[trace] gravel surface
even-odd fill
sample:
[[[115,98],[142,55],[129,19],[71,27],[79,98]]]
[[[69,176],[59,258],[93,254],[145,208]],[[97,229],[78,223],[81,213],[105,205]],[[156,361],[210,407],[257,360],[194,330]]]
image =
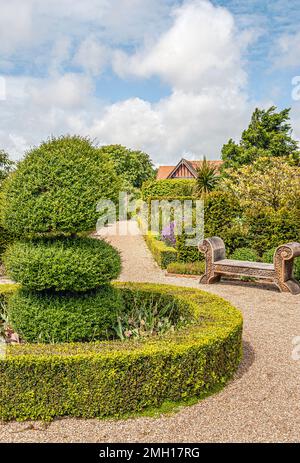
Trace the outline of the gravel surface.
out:
[[[113,236],[106,238],[113,244],[120,249],[123,262],[122,281],[145,281],[197,287],[223,297],[231,302],[242,311],[244,318],[244,358],[234,379],[224,390],[192,406],[183,408],[178,413],[158,418],[140,418],[117,421],[84,420],[67,418],[56,420],[47,425],[40,422],[31,422],[21,423],[11,422],[0,425],[0,442],[179,442],[300,442],[300,360],[296,361],[292,359],[293,338],[300,335],[300,297],[280,293],[273,287],[227,282],[209,286],[199,285],[196,279],[167,277],[164,272],[157,267],[134,223],[130,223],[135,236]]]

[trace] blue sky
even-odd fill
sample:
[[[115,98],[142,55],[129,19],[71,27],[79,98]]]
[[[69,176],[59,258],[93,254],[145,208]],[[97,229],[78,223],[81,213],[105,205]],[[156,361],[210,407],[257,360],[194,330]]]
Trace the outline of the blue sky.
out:
[[[292,78],[300,74],[300,0],[285,1],[281,0],[211,0],[72,0],[0,0],[0,148],[4,148],[15,158],[20,158],[27,149],[52,135],[75,133],[90,136],[100,144],[121,143],[132,148],[146,150],[157,164],[174,164],[182,155],[195,159],[205,155],[213,160],[219,158],[222,145],[231,137],[237,139],[247,124],[254,108],[276,105],[280,108],[291,107],[292,124],[295,137],[300,139],[300,101],[292,98]]]

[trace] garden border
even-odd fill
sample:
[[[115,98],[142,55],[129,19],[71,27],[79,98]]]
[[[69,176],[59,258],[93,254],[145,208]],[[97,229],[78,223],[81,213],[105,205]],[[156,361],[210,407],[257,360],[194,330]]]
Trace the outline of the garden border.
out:
[[[173,297],[182,305],[183,310],[187,310],[195,316],[195,323],[161,338],[144,341],[80,343],[68,344],[27,344],[7,347],[7,356],[0,361],[0,420],[50,419],[61,416],[71,416],[89,418],[120,417],[144,411],[150,407],[159,407],[166,401],[176,402],[204,396],[225,385],[235,372],[240,362],[242,350],[242,317],[240,312],[228,302],[217,296],[195,289],[163,285],[136,283],[115,283],[116,287],[134,291],[156,292]],[[5,288],[1,288],[1,292],[5,294]]]

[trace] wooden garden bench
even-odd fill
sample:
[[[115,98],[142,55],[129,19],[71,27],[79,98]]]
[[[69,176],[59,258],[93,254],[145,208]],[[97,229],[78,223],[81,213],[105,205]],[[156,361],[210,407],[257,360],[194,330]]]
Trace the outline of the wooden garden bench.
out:
[[[300,294],[300,284],[293,277],[293,262],[294,258],[300,256],[300,243],[294,242],[283,245],[278,247],[275,252],[272,264],[256,262],[243,261],[226,259],[225,245],[222,239],[218,237],[211,237],[203,240],[199,245],[199,251],[205,254],[206,265],[205,270],[205,274],[200,278],[200,283],[211,284],[220,281],[221,276],[233,277],[242,276],[253,277],[270,280],[277,285],[280,291],[285,292],[289,292],[293,294]]]

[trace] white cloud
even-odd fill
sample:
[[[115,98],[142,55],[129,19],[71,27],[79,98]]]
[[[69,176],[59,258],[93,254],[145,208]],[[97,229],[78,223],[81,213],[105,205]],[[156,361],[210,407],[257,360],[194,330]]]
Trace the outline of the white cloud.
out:
[[[35,79],[34,84],[28,88],[29,97],[32,98],[32,103],[40,107],[58,107],[62,109],[67,108],[75,108],[83,105],[91,93],[92,88],[92,84],[89,78],[83,75],[70,73],[62,75],[54,76],[49,79]]]
[[[246,75],[241,66],[241,52],[246,44],[244,40],[252,38],[236,31],[233,17],[226,9],[214,6],[206,1],[192,1],[185,4],[174,12],[174,22],[171,28],[159,37],[155,44],[130,56],[120,51],[115,54],[114,67],[117,73],[122,77],[133,75],[141,77],[159,76],[175,88],[187,91],[201,91],[204,87],[219,86],[223,87],[227,85],[239,86],[245,83]]]
[[[139,99],[130,99],[107,108],[102,117],[96,119],[91,129],[93,136],[97,136],[104,143],[122,143],[148,151],[155,156],[157,162],[175,162],[186,150],[196,157],[205,154],[209,158],[219,158],[222,145],[229,137],[238,138],[248,122],[252,108],[246,93],[246,76],[243,65],[242,54],[247,44],[253,37],[250,30],[241,35],[235,25],[234,18],[226,9],[215,7],[210,2],[193,0],[186,3],[174,12],[172,25],[151,45],[141,48],[131,56],[119,50],[114,56],[114,68],[119,75],[125,77],[131,76],[145,78],[157,75],[168,83],[172,88],[171,95],[152,105]]]
[[[279,37],[278,41],[273,53],[273,61],[275,66],[283,68],[286,67],[299,67],[300,61],[300,31],[294,35],[284,34]]]
[[[35,63],[43,63],[45,73],[43,77],[7,77],[8,100],[0,103],[0,109],[3,122],[0,128],[0,144],[15,156],[20,155],[24,148],[37,143],[53,134],[78,133],[97,138],[100,143],[119,143],[148,152],[157,163],[175,163],[183,153],[188,151],[195,157],[205,154],[210,158],[219,158],[221,145],[231,137],[238,137],[248,121],[253,108],[246,95],[246,76],[242,57],[246,46],[252,38],[251,33],[239,33],[233,17],[226,9],[217,7],[206,1],[198,0],[186,1],[182,7],[174,9],[173,14],[169,16],[170,1],[144,0],[91,0],[84,2],[77,0],[28,0],[28,5],[33,5],[32,17],[40,19],[34,29],[34,44],[28,45],[32,38],[25,27],[23,31],[24,41],[12,42],[14,53],[19,46],[29,46],[31,52],[51,38],[51,53],[34,57]],[[136,45],[137,51],[126,55],[119,50],[114,56],[114,67],[120,76],[145,79],[154,75],[168,83],[171,94],[155,103],[134,97],[108,105],[99,100],[95,94],[96,78],[110,61],[112,48],[116,48],[119,41]],[[67,63],[82,67],[82,73],[67,71]]]
[[[102,73],[108,63],[109,57],[109,49],[105,46],[99,43],[96,39],[92,37],[88,37],[82,42],[73,59],[73,63],[79,66],[89,73],[96,76]]]

